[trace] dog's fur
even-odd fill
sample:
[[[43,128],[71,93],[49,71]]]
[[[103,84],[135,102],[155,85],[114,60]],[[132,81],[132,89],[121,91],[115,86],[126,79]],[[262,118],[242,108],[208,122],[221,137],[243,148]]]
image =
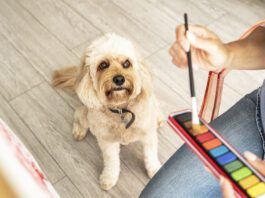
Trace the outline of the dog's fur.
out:
[[[73,135],[76,140],[81,140],[86,136],[88,129],[96,136],[98,143],[103,155],[104,167],[100,177],[100,183],[102,188],[107,190],[114,186],[118,180],[120,169],[120,161],[119,156],[120,148],[120,144],[127,144],[132,142],[139,141],[143,144],[143,149],[145,166],[149,177],[153,176],[161,166],[157,154],[158,141],[157,136],[157,132],[158,122],[160,122],[158,105],[152,90],[152,84],[150,75],[146,67],[138,56],[135,48],[129,40],[114,34],[107,34],[93,42],[87,49],[82,60],[81,66],[77,67],[72,67],[60,70],[54,72],[53,81],[53,86],[68,89],[76,92],[83,105],[77,109],[74,116]],[[135,122],[127,129],[125,129],[125,124],[121,122],[121,118],[119,114],[112,113],[108,108],[126,108],[133,112],[136,116]],[[113,81],[113,77],[118,74],[125,76],[125,83],[121,86],[117,86]],[[131,63],[127,69],[122,66],[127,59]],[[109,64],[108,68],[102,69],[100,66],[103,62]],[[125,114],[125,117],[130,117],[130,114]]]

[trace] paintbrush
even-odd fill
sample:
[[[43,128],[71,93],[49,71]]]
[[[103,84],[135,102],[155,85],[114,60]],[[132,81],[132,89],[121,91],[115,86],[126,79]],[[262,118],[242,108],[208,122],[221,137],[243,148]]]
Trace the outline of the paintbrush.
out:
[[[200,121],[198,116],[197,101],[195,91],[194,79],[193,75],[193,71],[191,55],[191,48],[189,45],[189,49],[186,53],[187,55],[188,69],[189,75],[190,91],[192,106],[192,122],[193,128],[199,127],[200,125]],[[188,17],[186,12],[184,15],[185,33],[187,33],[188,29]]]

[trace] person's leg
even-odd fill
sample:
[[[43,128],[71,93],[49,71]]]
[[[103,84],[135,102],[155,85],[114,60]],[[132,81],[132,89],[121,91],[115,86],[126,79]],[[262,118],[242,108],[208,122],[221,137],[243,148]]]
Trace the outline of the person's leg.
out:
[[[209,173],[205,171],[202,162],[190,150],[185,144],[172,156],[152,179],[140,195],[141,198],[153,197],[151,198],[160,197],[179,197],[177,198],[186,197],[184,198],[191,197],[221,197],[219,182]],[[257,93],[256,91],[246,96],[225,113],[212,122],[211,125],[216,129],[236,148],[241,152],[248,150],[251,151],[261,157],[263,152],[261,138],[257,128],[255,114],[256,116],[256,97]]]

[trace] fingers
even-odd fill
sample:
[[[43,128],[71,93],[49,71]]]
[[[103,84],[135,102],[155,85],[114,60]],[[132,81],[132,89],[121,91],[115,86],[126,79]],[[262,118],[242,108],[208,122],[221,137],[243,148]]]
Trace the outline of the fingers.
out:
[[[184,25],[179,25],[176,29],[176,41],[171,48],[169,52],[172,57],[172,62],[179,67],[183,68],[187,66],[187,59],[186,52],[190,50],[192,54],[192,60],[194,69],[202,68],[206,68],[208,70],[217,70],[216,65],[222,65],[223,61],[219,59],[226,56],[224,56],[225,53],[224,48],[222,48],[223,43],[220,40],[215,34],[204,27],[196,25],[189,25],[189,31],[186,33]]]
[[[189,25],[189,31],[200,37],[211,39],[218,39],[218,36],[214,33],[208,29],[202,26],[198,25]]]
[[[185,28],[184,25],[179,25],[178,27],[177,25],[176,32],[176,40],[186,52],[189,51],[190,45],[188,40],[187,39],[185,34],[186,34]]]
[[[252,166],[263,175],[265,176],[265,161],[264,161],[260,159],[254,154],[248,151],[247,150],[244,154],[245,157]]]
[[[222,176],[220,177],[220,181],[221,189],[223,194],[223,198],[235,198],[235,194],[233,188],[231,184],[227,179]]]
[[[187,33],[187,38],[189,42],[190,42],[193,47],[206,51],[206,53],[213,53],[217,51],[218,45],[215,40],[207,38],[200,37],[189,31]]]
[[[212,71],[216,71],[219,69],[217,68],[211,64],[210,65],[209,59],[207,54],[202,52],[201,50],[192,50],[192,59],[197,61],[192,61],[196,63],[194,64],[193,65],[194,68],[197,64],[199,68],[209,71],[209,70]]]
[[[182,47],[177,43],[174,43],[170,49],[169,50],[170,55],[172,56],[172,60],[173,64],[174,64],[179,67],[181,68],[185,68],[187,65],[187,60],[186,53]]]
[[[188,51],[190,47],[190,43],[196,48],[198,48],[204,50],[209,53],[209,52],[213,52],[218,51],[215,49],[219,46],[217,45],[218,43],[214,40],[219,40],[218,36],[209,30],[202,26],[196,25],[189,25],[189,29],[186,34],[184,25],[178,25],[176,29],[176,39],[177,41],[185,51]]]
[[[174,64],[180,68],[186,68],[188,65],[187,59],[187,55],[183,48],[176,42],[175,42],[169,50],[169,54],[171,55],[173,64]],[[192,65],[194,70],[198,70],[199,69],[201,64],[196,60],[200,59],[201,58],[197,55],[198,51],[195,50],[191,50],[192,58]],[[207,68],[207,67],[208,64],[204,66]],[[203,66],[202,68],[204,68]]]
[[[201,37],[205,39],[218,39],[218,36],[211,31],[202,26],[196,25],[189,25],[189,32],[197,36],[197,37]],[[182,47],[185,51],[188,51],[189,49],[189,41],[186,36],[185,26],[183,25],[178,25],[176,29],[176,38],[177,42],[179,42]]]

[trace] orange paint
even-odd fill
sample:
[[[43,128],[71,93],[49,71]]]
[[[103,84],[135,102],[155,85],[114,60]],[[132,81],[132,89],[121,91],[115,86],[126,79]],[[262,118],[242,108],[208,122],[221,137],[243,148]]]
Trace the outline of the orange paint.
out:
[[[192,128],[190,130],[191,133],[195,136],[203,134],[209,131],[208,130],[204,125],[192,125]]]
[[[245,189],[247,189],[256,184],[259,183],[260,180],[254,175],[252,175],[240,181],[239,184]]]
[[[205,149],[210,150],[221,145],[222,145],[222,143],[219,139],[215,138],[216,139],[213,139],[209,141],[204,143],[203,146]]]

